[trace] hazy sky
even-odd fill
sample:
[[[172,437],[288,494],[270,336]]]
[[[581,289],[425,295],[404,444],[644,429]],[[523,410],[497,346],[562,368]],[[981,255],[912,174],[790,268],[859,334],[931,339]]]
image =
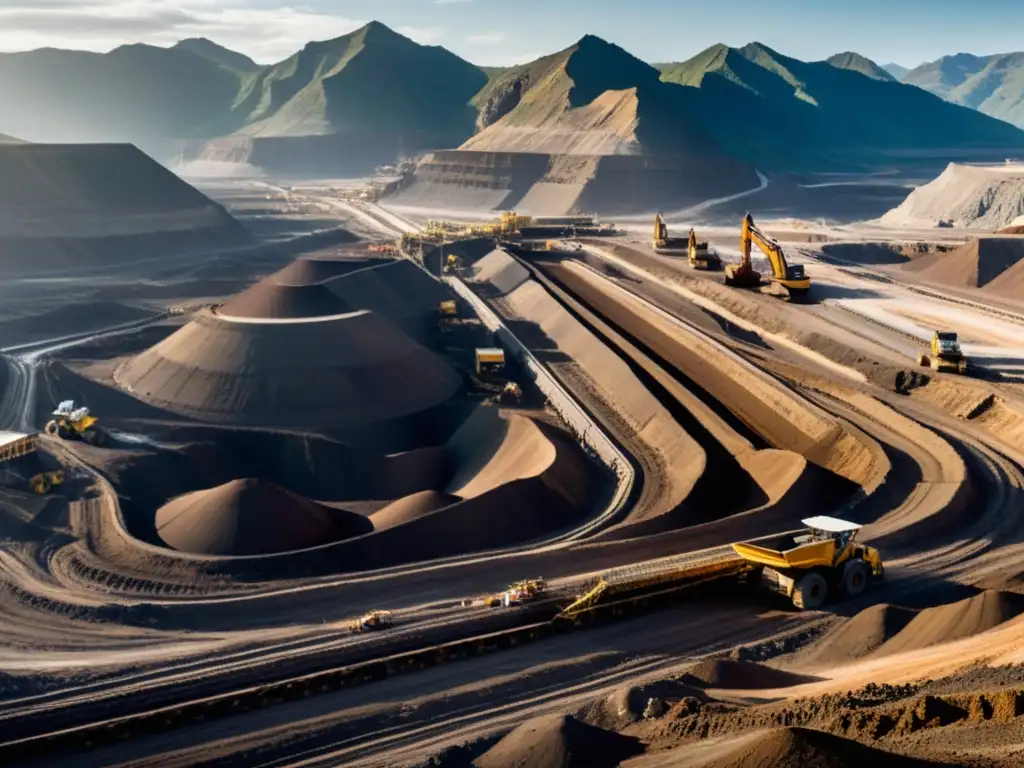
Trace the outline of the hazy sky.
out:
[[[130,41],[167,45],[185,37],[204,36],[268,64],[286,57],[309,41],[337,37],[375,18],[422,43],[440,44],[478,64],[510,64],[529,60],[565,47],[587,32],[609,39],[647,61],[681,60],[718,41],[737,46],[756,40],[797,58],[820,59],[840,51],[854,50],[882,63],[894,61],[908,67],[955,52],[990,53],[1024,50],[1024,0],[0,0],[0,51],[17,51],[47,46],[104,51]]]

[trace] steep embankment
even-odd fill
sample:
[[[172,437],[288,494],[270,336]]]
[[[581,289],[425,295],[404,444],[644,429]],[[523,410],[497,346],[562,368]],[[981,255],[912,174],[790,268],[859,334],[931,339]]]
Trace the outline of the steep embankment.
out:
[[[0,273],[16,273],[100,266],[211,250],[250,242],[248,232],[218,205],[134,147],[127,145],[55,145],[21,143],[0,145],[0,176],[5,182],[0,189]]]
[[[476,97],[478,132],[457,151],[438,152],[424,159],[416,173],[416,184],[398,196],[398,203],[483,208],[502,207],[548,214],[583,210],[604,212],[646,209],[725,195],[758,186],[753,169],[727,156],[703,129],[685,90],[661,82],[657,70],[614,45],[588,35],[568,49],[496,75]]]
[[[933,227],[942,222],[958,227],[996,230],[1008,226],[1018,217],[1024,215],[1024,164],[1007,164],[999,166],[974,167],[951,163],[935,180],[913,190],[902,204],[881,217],[881,224],[897,227]]]

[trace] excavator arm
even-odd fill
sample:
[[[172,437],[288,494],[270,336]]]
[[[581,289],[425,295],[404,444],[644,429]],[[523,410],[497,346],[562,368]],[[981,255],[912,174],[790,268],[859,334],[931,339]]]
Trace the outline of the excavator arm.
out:
[[[773,281],[778,283],[787,289],[791,295],[800,296],[806,294],[810,287],[810,279],[806,276],[802,265],[789,265],[779,244],[759,230],[754,223],[751,215],[747,214],[743,222],[741,234],[741,267],[749,270],[752,245],[756,245],[768,259],[771,265]]]

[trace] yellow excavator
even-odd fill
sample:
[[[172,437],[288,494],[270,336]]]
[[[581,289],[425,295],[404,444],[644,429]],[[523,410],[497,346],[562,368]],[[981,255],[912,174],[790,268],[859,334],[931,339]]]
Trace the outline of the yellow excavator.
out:
[[[66,440],[81,440],[91,445],[101,445],[105,436],[98,426],[98,418],[90,414],[89,409],[85,407],[75,408],[74,401],[69,400],[61,402],[52,414],[54,418],[45,425],[44,431],[49,435],[55,435]]]
[[[698,241],[695,231],[692,227],[689,231],[688,248],[689,261],[691,268],[701,270],[720,270],[722,266],[721,259],[706,241]]]
[[[751,265],[751,253],[752,245],[756,245],[763,252],[770,262],[772,270],[772,282],[782,286],[792,298],[806,297],[811,285],[810,279],[805,273],[803,265],[788,265],[782,249],[778,242],[764,234],[754,223],[752,217],[748,212],[743,221],[741,236],[741,262],[735,265],[726,266],[725,285],[740,287],[755,287],[761,284],[761,275]]]

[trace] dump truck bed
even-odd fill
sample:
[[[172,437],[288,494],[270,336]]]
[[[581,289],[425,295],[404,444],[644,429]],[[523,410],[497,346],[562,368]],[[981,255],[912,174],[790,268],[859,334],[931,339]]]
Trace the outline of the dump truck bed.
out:
[[[833,562],[836,544],[835,540],[813,541],[808,533],[794,536],[789,535],[781,537],[775,542],[761,542],[757,544],[750,542],[735,543],[730,546],[738,556],[749,562],[778,569],[805,569],[820,566],[829,566]]]

